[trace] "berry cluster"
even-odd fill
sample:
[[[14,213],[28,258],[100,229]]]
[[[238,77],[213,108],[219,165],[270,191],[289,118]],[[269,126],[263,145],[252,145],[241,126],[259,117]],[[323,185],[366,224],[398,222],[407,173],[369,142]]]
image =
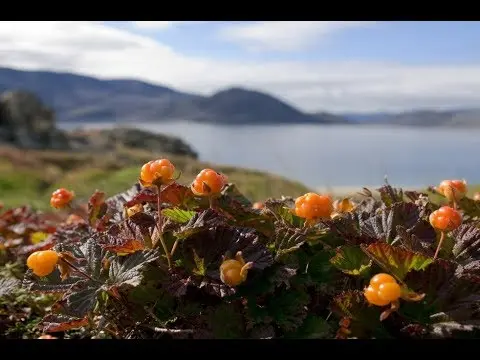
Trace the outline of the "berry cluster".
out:
[[[159,159],[150,161],[142,166],[140,174],[140,180],[143,186],[149,186],[158,184],[163,185],[172,182],[175,169],[174,165],[167,159]]]
[[[74,192],[63,188],[61,188],[54,191],[51,196],[50,202],[51,206],[58,209],[63,208],[70,204],[73,199],[75,196]]]
[[[215,171],[211,169],[204,169],[198,174],[191,185],[191,189],[194,194],[198,196],[214,196],[219,194],[226,185],[228,180],[226,176]]]
[[[300,217],[309,220],[314,220],[321,219],[330,218],[333,211],[333,203],[331,197],[326,195],[321,195],[314,193],[308,193],[304,195],[297,198],[295,202],[295,214]]]
[[[380,273],[371,278],[369,285],[364,291],[365,297],[370,304],[378,306],[385,306],[399,299],[401,295],[401,288],[395,279],[391,275],[384,273]]]

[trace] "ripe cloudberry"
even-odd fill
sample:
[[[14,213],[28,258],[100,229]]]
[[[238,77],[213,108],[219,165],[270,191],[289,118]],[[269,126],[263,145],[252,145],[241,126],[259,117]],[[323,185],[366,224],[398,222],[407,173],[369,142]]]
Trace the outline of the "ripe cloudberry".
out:
[[[27,266],[32,270],[34,274],[40,277],[46,276],[53,272],[57,264],[59,259],[59,255],[55,251],[51,250],[46,250],[42,251],[38,251],[33,253],[28,257],[27,262]]]
[[[64,188],[61,188],[54,191],[51,196],[50,203],[52,207],[59,209],[69,205],[75,196],[75,193]]]
[[[401,288],[395,279],[395,278],[388,274],[380,273],[371,278],[369,285],[364,291],[364,295],[368,302],[374,305],[379,306],[385,306],[391,303],[396,301],[400,298],[401,294]]]
[[[429,221],[432,227],[441,231],[451,231],[457,228],[461,225],[462,221],[462,215],[456,210],[448,206],[444,206],[431,213],[429,217]]]
[[[345,198],[341,200],[336,200],[333,204],[334,211],[338,213],[347,213],[353,211],[355,208],[355,203],[348,198]]]
[[[174,165],[167,159],[160,159],[154,160],[148,162],[142,166],[140,175],[140,179],[143,185],[149,186],[155,183],[166,184],[172,182],[175,169]]]
[[[191,189],[194,194],[198,196],[208,196],[215,195],[220,193],[227,183],[227,177],[223,174],[221,174],[211,169],[204,169],[198,174],[191,185]]]
[[[235,259],[224,260],[220,266],[220,277],[222,282],[227,285],[231,287],[235,287],[242,283],[246,280],[248,274],[248,270],[252,268],[253,262],[245,263],[241,252],[237,252]]]
[[[445,180],[440,183],[437,189],[438,192],[446,197],[449,202],[453,202],[454,204],[459,200],[464,197],[467,191],[467,182],[464,180]]]
[[[297,198],[295,202],[295,207],[294,211],[297,216],[304,218],[308,220],[320,218],[329,218],[333,211],[333,203],[331,197],[326,195],[319,195],[315,193],[308,193],[304,195]]]
[[[261,202],[256,202],[253,204],[253,208],[259,210],[264,208],[264,204]]]

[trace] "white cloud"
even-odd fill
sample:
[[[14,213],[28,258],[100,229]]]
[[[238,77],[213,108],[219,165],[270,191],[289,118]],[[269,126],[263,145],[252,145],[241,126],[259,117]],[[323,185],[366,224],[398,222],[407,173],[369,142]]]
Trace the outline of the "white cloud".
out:
[[[375,23],[367,21],[271,21],[267,22],[261,22],[238,24],[231,25],[223,29],[220,34],[222,38],[233,41],[245,46],[248,49],[256,51],[268,50],[281,51],[291,51],[300,50],[308,47],[319,41],[324,40],[325,36],[330,35],[334,32],[345,30],[352,28],[369,26]]]
[[[480,64],[462,67],[445,65],[421,66],[381,63],[358,62],[328,63],[318,61],[300,62],[271,61],[267,62],[227,61],[214,58],[184,56],[170,47],[160,43],[151,38],[111,27],[95,22],[0,22],[0,66],[28,69],[68,71],[105,78],[133,78],[174,87],[181,90],[209,94],[219,89],[231,86],[244,86],[268,92],[308,111],[323,110],[338,112],[349,111],[394,111],[419,107],[432,107],[477,106],[480,102]]]
[[[132,21],[133,25],[139,28],[144,29],[164,29],[172,26],[175,22],[171,21]]]

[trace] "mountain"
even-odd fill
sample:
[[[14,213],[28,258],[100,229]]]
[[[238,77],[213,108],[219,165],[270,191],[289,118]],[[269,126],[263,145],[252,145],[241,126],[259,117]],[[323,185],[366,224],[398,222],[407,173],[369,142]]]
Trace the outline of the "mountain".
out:
[[[398,126],[439,127],[480,127],[480,109],[457,109],[455,110],[447,110],[443,111],[435,110],[418,110],[399,113],[383,113],[361,114],[342,114],[342,116],[355,123],[362,124],[394,125]]]
[[[221,124],[276,124],[295,123],[330,124],[335,122],[344,123],[349,120],[326,113],[318,114],[307,114],[272,96],[261,92],[240,88],[231,88],[220,91],[211,96],[203,96],[181,92],[164,86],[159,86],[136,80],[105,80],[73,74],[44,71],[23,71],[0,67],[0,92],[8,90],[21,90],[33,92],[46,104],[55,110],[58,121],[86,122],[107,121],[127,122],[136,121],[161,121],[178,119]]]

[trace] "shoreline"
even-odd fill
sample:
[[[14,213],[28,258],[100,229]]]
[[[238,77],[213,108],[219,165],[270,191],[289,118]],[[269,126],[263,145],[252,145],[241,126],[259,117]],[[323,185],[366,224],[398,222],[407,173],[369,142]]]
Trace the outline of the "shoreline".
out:
[[[356,196],[360,192],[362,192],[363,188],[367,188],[373,192],[377,189],[383,186],[385,184],[377,184],[375,185],[341,186],[330,186],[326,185],[314,187],[314,191],[325,194],[329,194],[334,197],[343,196]],[[396,188],[401,188],[405,190],[412,190],[426,189],[428,186],[403,186],[395,184],[391,185]]]

